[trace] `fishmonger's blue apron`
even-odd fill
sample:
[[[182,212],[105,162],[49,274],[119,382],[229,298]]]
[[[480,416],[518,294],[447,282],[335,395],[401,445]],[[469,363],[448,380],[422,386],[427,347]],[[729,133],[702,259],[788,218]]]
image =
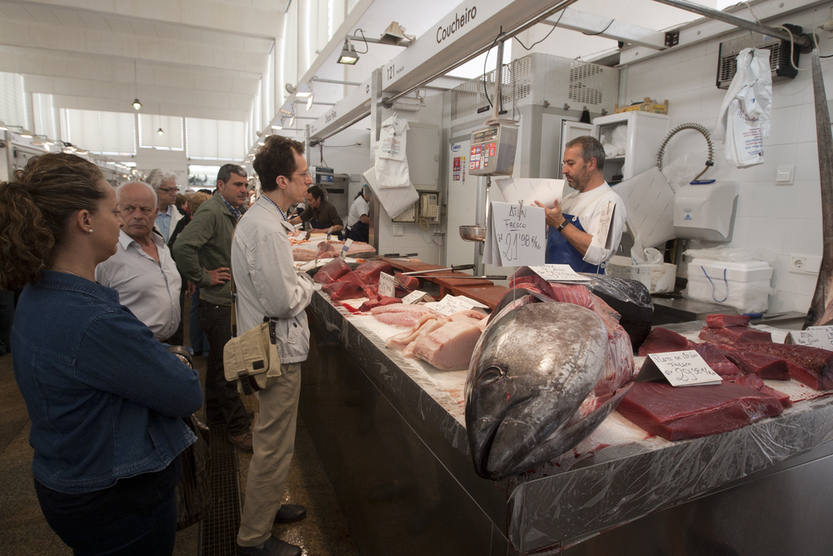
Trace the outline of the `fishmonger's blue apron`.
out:
[[[583,260],[583,256],[576,248],[571,245],[563,234],[553,227],[548,227],[548,232],[545,262],[548,264],[569,264],[574,271],[590,273],[604,274],[604,267],[589,263]],[[579,230],[585,232],[578,217],[566,213],[562,213],[563,217]]]

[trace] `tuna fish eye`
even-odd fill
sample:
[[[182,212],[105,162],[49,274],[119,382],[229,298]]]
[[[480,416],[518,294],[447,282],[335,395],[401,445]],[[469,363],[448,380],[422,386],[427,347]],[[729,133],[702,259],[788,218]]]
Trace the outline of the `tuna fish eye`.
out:
[[[495,366],[492,366],[487,368],[481,373],[480,380],[481,383],[487,383],[494,382],[499,380],[505,376],[505,370]]]

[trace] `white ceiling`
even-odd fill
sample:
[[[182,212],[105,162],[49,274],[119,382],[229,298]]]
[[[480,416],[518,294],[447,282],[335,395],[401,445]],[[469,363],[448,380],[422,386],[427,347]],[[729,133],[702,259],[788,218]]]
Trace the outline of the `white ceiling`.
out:
[[[246,120],[262,73],[280,31],[287,0],[133,0],[123,1],[89,0],[0,0],[0,71],[25,74],[28,91],[55,94],[56,105],[93,109],[129,111],[131,99],[139,96],[147,113],[239,120]]]
[[[130,111],[130,101],[137,96],[143,101],[143,112],[220,119],[246,120],[268,57],[280,35],[289,0],[0,0],[0,71],[25,74],[28,90],[54,94],[57,106],[120,111]],[[361,28],[367,37],[379,37],[391,21],[397,20],[409,35],[418,37],[430,30],[440,18],[460,4],[460,0],[361,0],[305,76],[359,82],[366,80],[374,70],[401,53],[401,47],[371,44],[357,66],[343,66],[336,63],[344,36]],[[697,18],[692,14],[648,0],[580,0],[573,5],[577,9],[656,29],[662,29]],[[615,49],[615,41],[601,37],[584,37],[572,31],[558,29],[548,41],[574,45],[572,50],[561,52],[563,46],[551,47],[554,52],[569,57]],[[333,103],[341,99],[351,88],[314,82],[317,102]],[[317,119],[330,105],[317,103],[308,111],[298,104],[298,115]],[[541,23],[528,32],[533,39],[546,34],[550,27]],[[722,8],[727,0],[700,0],[702,4]],[[469,67],[478,74],[483,61],[475,61]]]

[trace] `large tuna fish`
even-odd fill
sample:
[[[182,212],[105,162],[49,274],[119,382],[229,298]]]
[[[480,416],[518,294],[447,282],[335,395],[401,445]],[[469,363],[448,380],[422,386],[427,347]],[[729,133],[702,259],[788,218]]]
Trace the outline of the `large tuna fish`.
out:
[[[483,477],[498,479],[532,469],[537,464],[558,456],[575,445],[592,431],[617,404],[623,392],[618,392],[611,398],[594,403],[592,391],[604,374],[608,355],[608,336],[602,319],[591,310],[570,303],[538,302],[529,296],[508,305],[493,318],[482,335],[473,353],[466,385],[466,424],[471,452],[477,473]]]

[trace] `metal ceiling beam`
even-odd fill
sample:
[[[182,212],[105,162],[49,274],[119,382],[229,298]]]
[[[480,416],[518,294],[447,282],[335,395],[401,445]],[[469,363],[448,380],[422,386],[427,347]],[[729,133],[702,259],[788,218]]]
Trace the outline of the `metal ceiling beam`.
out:
[[[728,13],[684,0],[653,0],[656,2],[699,14],[712,19],[725,22],[740,28],[746,29],[779,39],[789,41],[794,40],[796,45],[808,49],[813,47],[812,40],[806,36],[798,36],[792,35],[780,29],[770,27],[732,15]]]
[[[572,4],[577,0],[517,0],[513,2],[502,0],[466,0],[446,15],[390,62],[381,68],[383,89],[387,101],[393,101],[413,90],[430,82],[491,48],[499,38],[505,40]],[[349,123],[362,119],[370,113],[370,88],[368,80],[356,91],[357,95],[349,95],[310,127],[310,137],[314,142],[322,140],[345,128]]]
[[[620,66],[626,66],[633,63],[638,63],[662,54],[673,52],[682,48],[689,47],[733,33],[740,32],[737,27],[729,23],[704,17],[687,23],[676,28],[679,35],[677,46],[660,51],[649,47],[641,46],[626,47],[621,50],[620,57]],[[794,14],[804,13],[817,8],[830,7],[830,0],[791,0],[788,6],[783,0],[761,0],[752,3],[756,17],[760,21],[765,22],[773,20],[783,21]],[[726,13],[734,15],[748,11],[748,6],[741,4],[726,8]],[[823,18],[829,17],[829,11],[825,10]]]
[[[101,15],[119,17],[144,22],[180,26],[200,31],[221,33],[244,38],[255,38],[272,40],[278,36],[286,9],[277,6],[275,10],[266,10],[250,7],[244,10],[232,5],[224,5],[220,2],[213,3],[211,10],[215,13],[220,10],[226,13],[221,17],[211,17],[206,9],[204,0],[180,0],[174,9],[161,9],[146,0],[137,2],[115,2],[104,0],[12,0],[16,3],[53,8],[57,10],[68,10],[75,11],[82,15]],[[172,3],[165,0],[157,0],[157,4],[167,4],[169,8]],[[236,20],[240,23],[238,27],[233,26]]]
[[[559,18],[550,18],[543,21],[544,24],[553,25],[558,21],[558,27],[591,35],[596,35],[632,44],[646,46],[657,49],[665,49],[664,39],[666,35],[662,32],[632,24],[620,22],[607,16],[602,16],[577,10],[572,7],[563,11],[563,17],[559,13]]]
[[[358,86],[362,84],[360,82],[340,80],[320,78],[314,75],[310,80],[310,82],[316,82],[332,84],[346,85],[353,86]]]

